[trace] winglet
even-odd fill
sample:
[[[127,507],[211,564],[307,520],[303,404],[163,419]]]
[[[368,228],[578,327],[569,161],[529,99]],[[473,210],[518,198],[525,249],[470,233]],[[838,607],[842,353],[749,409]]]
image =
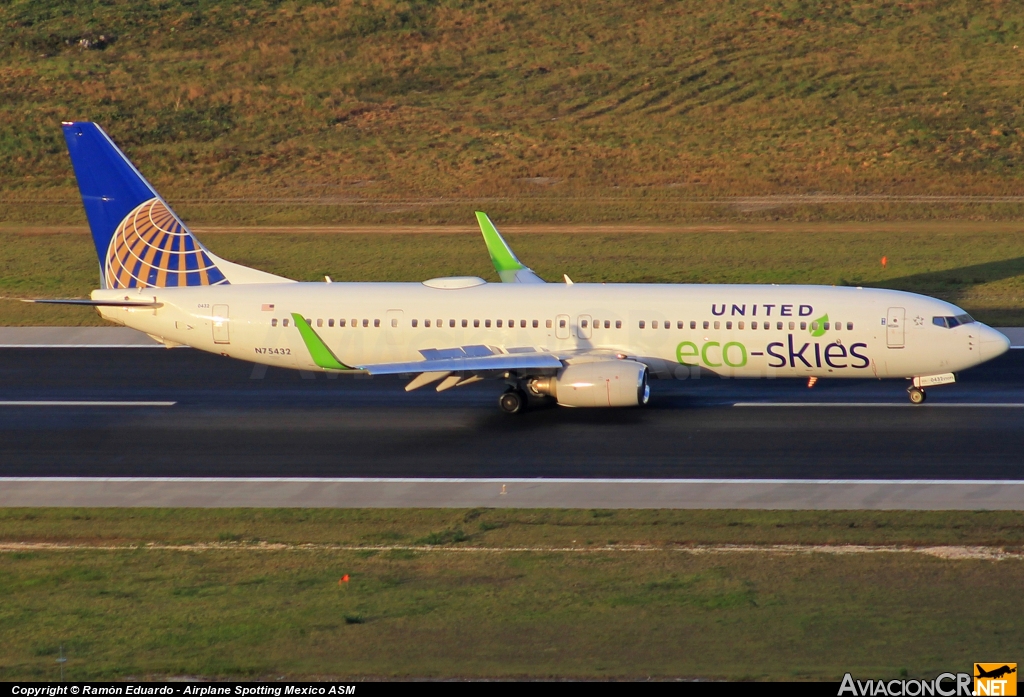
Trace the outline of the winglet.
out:
[[[315,364],[321,368],[337,370],[351,370],[352,368],[340,362],[337,358],[301,315],[297,313],[292,313],[293,320]]]
[[[477,211],[476,216],[486,245],[493,264],[502,282],[509,283],[513,282],[526,283],[541,283],[545,282],[530,269],[521,263],[485,213]]]

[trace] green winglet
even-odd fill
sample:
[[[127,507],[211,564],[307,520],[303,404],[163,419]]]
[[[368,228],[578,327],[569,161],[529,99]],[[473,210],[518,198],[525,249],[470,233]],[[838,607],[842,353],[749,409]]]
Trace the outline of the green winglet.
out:
[[[300,314],[292,313],[293,320],[315,364],[321,368],[337,370],[351,370],[352,368],[340,362],[333,353]]]
[[[477,211],[476,216],[490,256],[495,267],[499,274],[504,271],[513,272],[527,268],[517,258],[485,213]]]

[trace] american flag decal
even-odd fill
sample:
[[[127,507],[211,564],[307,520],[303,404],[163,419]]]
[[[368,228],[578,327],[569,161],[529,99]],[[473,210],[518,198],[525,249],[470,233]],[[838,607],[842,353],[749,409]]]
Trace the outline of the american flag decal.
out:
[[[262,311],[274,311],[276,305],[272,304],[263,304],[262,307]]]

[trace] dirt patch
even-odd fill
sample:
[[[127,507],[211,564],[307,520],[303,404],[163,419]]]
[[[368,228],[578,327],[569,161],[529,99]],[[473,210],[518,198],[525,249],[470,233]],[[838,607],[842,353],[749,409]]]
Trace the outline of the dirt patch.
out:
[[[439,545],[348,545],[216,542],[174,545],[169,544],[118,545],[45,543],[41,542],[0,542],[0,552],[97,550],[102,551],[144,550],[189,552],[216,551],[274,552],[281,551],[376,551],[380,552],[395,551],[480,553],[608,553],[673,552],[698,555],[713,554],[757,554],[780,555],[818,554],[841,555],[889,554],[921,554],[949,560],[986,560],[995,561],[1024,559],[1024,553],[1008,551],[998,547],[974,546],[930,546],[926,547],[874,545],[714,545],[668,546],[618,545],[554,547],[534,546],[496,547]]]

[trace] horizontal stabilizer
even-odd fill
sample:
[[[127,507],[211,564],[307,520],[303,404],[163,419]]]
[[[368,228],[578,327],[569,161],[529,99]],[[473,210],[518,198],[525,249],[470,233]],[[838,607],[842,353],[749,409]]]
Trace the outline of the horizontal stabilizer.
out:
[[[447,358],[410,362],[367,365],[356,366],[372,375],[386,375],[420,373],[438,373],[443,372],[526,370],[549,369],[556,370],[562,368],[562,362],[554,355],[543,353],[532,353],[530,354],[503,354],[479,357]]]
[[[21,299],[22,302],[44,304],[53,304],[74,305],[100,307],[150,307],[155,308],[162,307],[163,303],[154,301],[108,300],[76,299]]]
[[[531,270],[521,263],[485,213],[477,211],[476,216],[490,256],[502,282],[507,283],[544,283],[544,281]]]

